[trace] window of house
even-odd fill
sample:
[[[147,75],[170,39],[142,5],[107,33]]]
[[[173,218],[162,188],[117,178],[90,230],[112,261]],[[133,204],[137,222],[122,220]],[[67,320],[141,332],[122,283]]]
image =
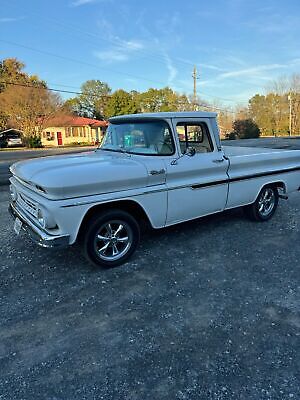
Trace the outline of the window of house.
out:
[[[207,125],[204,123],[179,123],[176,127],[182,153],[186,151],[187,147],[194,147],[197,153],[205,153],[213,151],[213,147]]]
[[[54,132],[50,132],[48,131],[43,133],[43,137],[49,141],[54,140]]]
[[[74,127],[73,130],[73,137],[78,137],[79,131],[78,130],[79,128],[78,127]]]
[[[65,136],[67,137],[71,137],[71,128],[70,127],[66,127],[65,130]]]

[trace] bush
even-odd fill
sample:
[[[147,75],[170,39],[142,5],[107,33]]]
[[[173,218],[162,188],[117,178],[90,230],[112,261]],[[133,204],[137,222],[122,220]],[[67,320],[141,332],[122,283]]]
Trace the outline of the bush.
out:
[[[230,133],[229,138],[236,139],[242,139],[259,138],[260,136],[260,130],[257,124],[251,119],[245,119],[241,120],[238,120],[234,121],[233,126],[233,132]]]
[[[236,133],[232,132],[227,134],[226,135],[226,139],[231,140],[236,140],[237,138]]]
[[[43,147],[40,136],[33,135],[29,137],[25,137],[24,136],[23,141],[25,145],[26,146],[30,148],[41,148]]]

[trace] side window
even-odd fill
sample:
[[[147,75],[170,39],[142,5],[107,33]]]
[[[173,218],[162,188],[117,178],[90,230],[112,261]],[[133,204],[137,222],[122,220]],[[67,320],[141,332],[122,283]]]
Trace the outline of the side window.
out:
[[[196,124],[192,123],[179,123],[176,128],[180,144],[181,152],[184,153],[188,147],[194,147],[197,153],[203,153],[212,152],[213,148],[208,129],[207,125],[204,123],[200,123]]]

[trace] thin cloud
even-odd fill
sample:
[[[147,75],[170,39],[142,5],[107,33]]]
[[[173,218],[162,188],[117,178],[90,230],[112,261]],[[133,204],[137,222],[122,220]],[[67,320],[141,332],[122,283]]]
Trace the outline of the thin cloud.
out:
[[[94,54],[95,56],[102,61],[110,62],[114,62],[118,61],[119,62],[126,61],[130,58],[127,55],[119,52],[117,51],[110,50],[106,51],[101,51],[103,52],[95,51]]]
[[[104,0],[76,0],[71,3],[72,8],[73,7],[77,7],[82,6],[89,4],[101,2],[106,1]]]
[[[6,17],[0,18],[0,23],[9,23],[19,21],[25,18],[24,16],[20,17]]]
[[[236,77],[245,76],[255,76],[265,71],[268,71],[276,69],[281,69],[286,67],[286,65],[280,64],[271,64],[267,65],[262,65],[255,67],[248,68],[234,71],[226,72],[223,73],[218,76],[218,79],[232,78]]]
[[[99,59],[108,63],[117,62],[122,62],[127,61],[131,58],[133,54],[144,48],[144,45],[140,42],[136,40],[132,40],[126,41],[116,38],[119,44],[110,49],[101,51],[96,51],[92,54]]]
[[[197,65],[201,66],[200,67],[212,70],[219,71],[224,71],[224,69],[217,66],[211,64],[201,63]]]
[[[169,73],[168,78],[168,84],[172,84],[173,81],[176,77],[178,73],[178,72],[169,56],[168,55],[167,53],[164,53],[164,57],[166,62],[166,66]]]
[[[123,41],[122,43],[122,47],[127,50],[134,51],[139,50],[144,48],[143,44],[137,41]]]

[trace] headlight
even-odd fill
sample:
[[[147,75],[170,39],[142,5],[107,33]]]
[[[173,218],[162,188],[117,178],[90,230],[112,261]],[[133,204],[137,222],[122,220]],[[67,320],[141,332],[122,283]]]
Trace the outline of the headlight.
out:
[[[37,219],[41,227],[45,229],[46,228],[52,229],[53,228],[57,227],[57,225],[53,217],[46,208],[39,208],[38,211],[37,215]]]
[[[16,201],[17,199],[17,192],[14,186],[12,185],[10,185],[10,193],[12,201]]]
[[[40,209],[38,209],[38,211],[37,218],[40,225],[44,228],[46,227],[46,218],[42,210]]]

